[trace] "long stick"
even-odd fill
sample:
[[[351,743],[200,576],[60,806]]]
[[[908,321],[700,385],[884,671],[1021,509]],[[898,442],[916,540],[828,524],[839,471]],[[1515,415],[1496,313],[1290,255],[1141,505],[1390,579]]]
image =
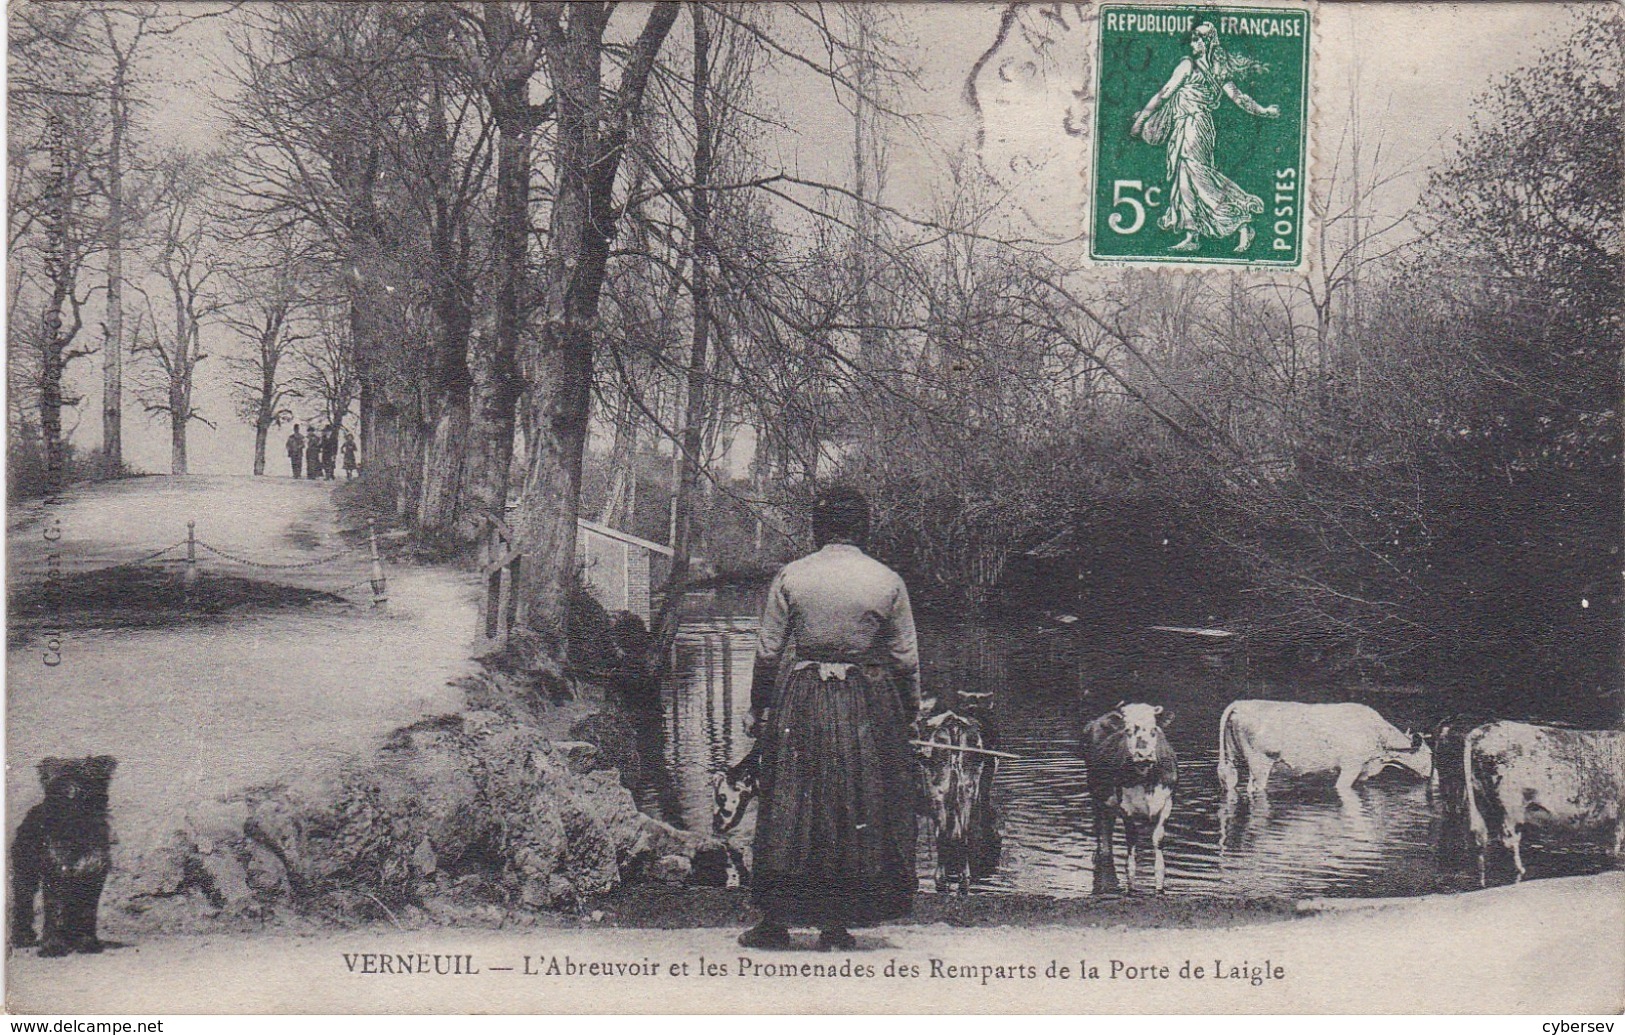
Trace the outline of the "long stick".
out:
[[[958,746],[918,740],[909,740],[909,744],[921,747],[971,753],[978,753],[1005,759],[1019,760],[1020,756],[1005,752],[989,749],[965,746]]]

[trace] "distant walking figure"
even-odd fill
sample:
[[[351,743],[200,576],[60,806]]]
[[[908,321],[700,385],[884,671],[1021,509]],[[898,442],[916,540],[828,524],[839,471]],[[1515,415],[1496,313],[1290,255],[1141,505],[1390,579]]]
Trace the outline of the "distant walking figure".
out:
[[[305,438],[301,433],[297,423],[293,428],[292,434],[286,439],[286,451],[290,462],[293,478],[297,479],[302,476],[302,463],[305,447]]]
[[[322,476],[327,480],[334,480],[337,455],[339,446],[339,434],[337,429],[330,423],[321,439]]]
[[[357,444],[351,432],[347,428],[343,433],[342,451],[343,455],[343,463],[347,482],[351,479],[358,468],[357,461]]]
[[[306,468],[305,475],[307,479],[316,479],[320,476],[322,464],[321,438],[313,424],[311,430],[306,439],[306,450],[305,454]]]
[[[1247,252],[1255,236],[1251,220],[1264,211],[1264,202],[1218,171],[1215,156],[1222,150],[1217,143],[1213,113],[1218,107],[1221,94],[1242,110],[1255,117],[1273,119],[1281,115],[1277,105],[1262,106],[1236,86],[1235,79],[1267,71],[1265,65],[1227,52],[1213,24],[1204,21],[1192,30],[1189,41],[1192,54],[1179,62],[1166,84],[1148,102],[1134,120],[1129,134],[1166,148],[1167,208],[1157,224],[1163,229],[1185,234],[1170,250],[1195,252],[1203,237],[1218,239],[1237,234],[1236,253]]]

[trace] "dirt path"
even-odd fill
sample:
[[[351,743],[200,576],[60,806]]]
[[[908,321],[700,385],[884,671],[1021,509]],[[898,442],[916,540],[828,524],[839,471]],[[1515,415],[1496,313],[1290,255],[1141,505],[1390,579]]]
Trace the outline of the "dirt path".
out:
[[[894,926],[861,932],[858,950],[849,954],[742,952],[733,941],[738,928],[655,930],[539,928],[516,931],[395,931],[170,938],[57,961],[17,955],[8,968],[7,1006],[17,1013],[90,1014],[286,1012],[343,1013],[743,1012],[1424,1013],[1608,1014],[1625,1006],[1625,872],[1537,882],[1476,893],[1387,902],[1313,916],[1216,929]],[[550,963],[655,965],[659,976],[549,975]],[[807,964],[840,967],[873,967],[873,976],[783,976],[779,969]],[[429,973],[382,975],[380,959],[363,955],[409,956]],[[1270,977],[1213,978],[1214,961],[1262,975],[1267,960]],[[480,971],[456,976],[433,974],[435,953],[445,968]],[[1186,960],[1205,969],[1203,978],[1178,976]],[[887,976],[887,965],[917,968],[917,977]],[[1051,961],[1071,968],[1067,978],[1045,976]],[[1141,969],[1111,977],[1113,959]],[[1100,970],[1096,978],[1078,978],[1080,960]],[[701,959],[718,972],[701,976]]]
[[[76,490],[59,506],[14,514],[8,533],[9,589],[26,590],[46,576],[49,553],[59,553],[59,570],[68,576],[138,557],[185,538],[187,520],[197,521],[197,538],[231,557],[278,565],[301,564],[343,552],[343,556],[309,568],[256,568],[200,548],[201,570],[340,595],[316,606],[230,614],[217,621],[149,629],[82,629],[66,614],[58,664],[46,665],[46,642],[7,640],[7,804],[14,818],[39,799],[33,767],[41,757],[111,753],[121,761],[111,789],[118,862],[176,827],[200,804],[242,787],[296,778],[313,763],[367,751],[390,731],[425,715],[456,711],[462,696],[446,682],[465,671],[477,620],[475,579],[443,569],[392,568],[387,607],[371,606],[366,552],[347,548],[333,501],[333,484],[273,478],[188,477],[134,479]]]

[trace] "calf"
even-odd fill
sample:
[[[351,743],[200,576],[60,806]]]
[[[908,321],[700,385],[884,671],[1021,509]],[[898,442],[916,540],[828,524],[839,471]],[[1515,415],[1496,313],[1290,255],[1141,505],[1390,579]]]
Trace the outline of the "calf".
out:
[[[1615,860],[1625,855],[1625,827],[1620,804],[1625,792],[1625,733],[1618,731],[1588,731],[1504,721],[1480,726],[1467,735],[1463,759],[1466,810],[1476,852],[1481,886],[1486,885],[1485,858],[1491,830],[1511,855],[1517,883],[1526,874],[1521,854],[1521,837],[1524,826],[1568,831],[1611,829]]]
[[[986,753],[982,724],[976,719],[949,710],[922,721],[917,754],[920,779],[928,812],[937,832],[937,863],[934,880],[938,893],[946,893],[954,880],[961,895],[968,894],[972,878],[985,868],[976,864],[987,858],[986,843],[989,835],[996,837],[990,811],[992,786],[996,773],[997,757]]]
[[[1425,779],[1431,775],[1432,753],[1420,736],[1400,731],[1369,706],[1352,703],[1328,704],[1243,700],[1230,703],[1221,715],[1217,773],[1227,797],[1236,795],[1239,778],[1235,757],[1239,754],[1247,767],[1249,793],[1264,793],[1274,766],[1280,762],[1299,774],[1334,773],[1338,792],[1346,795],[1358,781],[1374,776],[1389,765],[1400,765]]]
[[[1097,890],[1108,891],[1117,889],[1113,849],[1115,822],[1120,816],[1123,820],[1127,854],[1127,887],[1132,893],[1137,870],[1136,855],[1143,829],[1149,826],[1154,860],[1154,885],[1157,892],[1165,890],[1165,860],[1161,846],[1178,779],[1176,755],[1157,719],[1164,709],[1147,704],[1122,704],[1085,726],[1082,747],[1090,795],[1095,808],[1095,881]]]

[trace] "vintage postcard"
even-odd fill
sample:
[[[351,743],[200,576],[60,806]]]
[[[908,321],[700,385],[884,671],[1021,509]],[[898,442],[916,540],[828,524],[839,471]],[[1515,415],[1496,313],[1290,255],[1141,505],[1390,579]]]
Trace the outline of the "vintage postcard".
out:
[[[785,1013],[1342,1014],[1616,1014],[1625,1009],[1625,745],[1621,661],[1622,14],[1617,3],[1063,3],[17,2],[7,8],[6,1010],[15,1015]]]

